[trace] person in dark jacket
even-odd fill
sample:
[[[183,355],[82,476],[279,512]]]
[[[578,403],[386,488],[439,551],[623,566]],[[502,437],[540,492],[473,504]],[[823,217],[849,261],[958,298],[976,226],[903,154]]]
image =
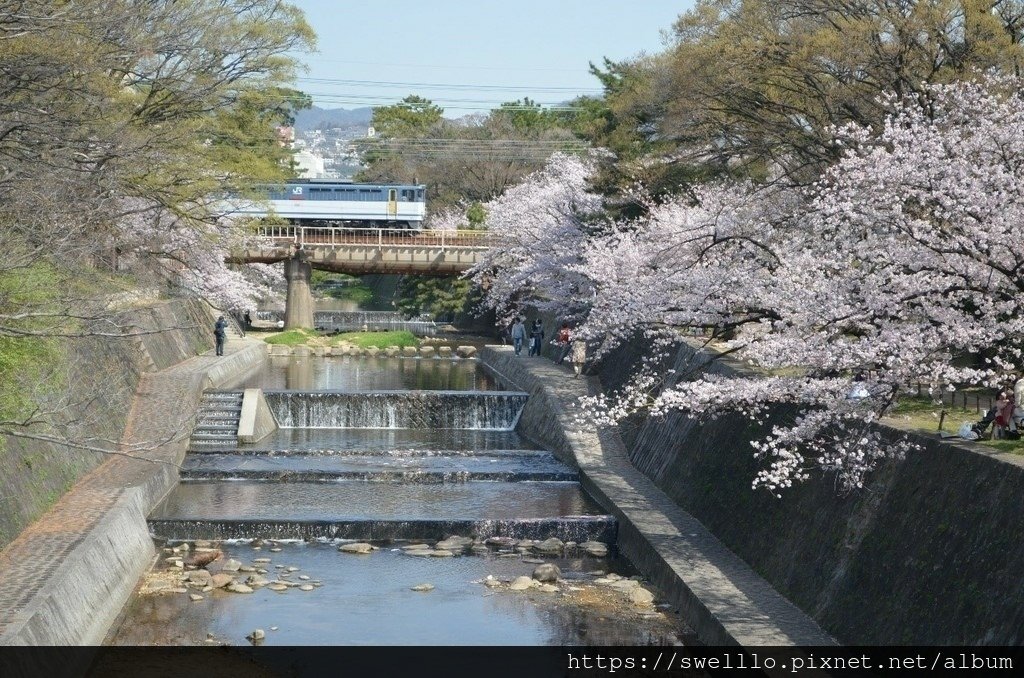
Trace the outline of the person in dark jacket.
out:
[[[544,331],[541,319],[536,319],[533,323],[530,334],[529,356],[540,356],[544,338]]]
[[[214,332],[216,347],[216,356],[224,356],[224,347],[226,340],[226,329],[228,324],[224,316],[220,315],[215,323]]]

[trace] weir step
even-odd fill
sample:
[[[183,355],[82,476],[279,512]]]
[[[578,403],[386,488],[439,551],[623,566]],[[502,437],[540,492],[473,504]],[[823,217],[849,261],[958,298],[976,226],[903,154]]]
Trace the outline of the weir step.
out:
[[[489,538],[504,537],[520,540],[524,539],[543,540],[553,537],[578,543],[589,541],[616,543],[617,521],[612,515],[583,516],[503,520],[465,519],[363,520],[272,520],[223,519],[219,520],[151,519],[147,523],[155,536],[168,540],[201,539],[221,540],[230,539],[336,539],[379,540],[411,539],[438,540],[453,536]]]

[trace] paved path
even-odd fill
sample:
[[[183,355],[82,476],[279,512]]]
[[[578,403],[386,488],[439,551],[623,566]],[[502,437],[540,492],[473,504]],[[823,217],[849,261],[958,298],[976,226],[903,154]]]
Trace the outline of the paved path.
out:
[[[515,356],[510,346],[487,346],[482,353],[482,360],[531,395],[519,427],[577,461],[584,487],[619,519],[619,548],[679,607],[685,621],[693,627],[703,642],[716,645],[738,644],[744,646],[835,645],[835,641],[801,610],[777,593],[767,582],[727,548],[696,519],[673,502],[654,483],[633,466],[617,431],[578,431],[572,420],[572,405],[585,396],[598,394],[602,388],[597,377],[573,378],[571,369],[538,357]]]
[[[149,461],[113,455],[72,487],[49,511],[28,527],[0,553],[0,644],[92,644],[100,642],[152,557],[153,547],[144,523],[147,513],[177,482],[178,466],[184,458],[202,389],[219,386],[262,363],[266,350],[263,341],[229,338],[225,357],[214,356],[212,351],[159,372],[147,373],[141,378],[121,446],[123,452]]]

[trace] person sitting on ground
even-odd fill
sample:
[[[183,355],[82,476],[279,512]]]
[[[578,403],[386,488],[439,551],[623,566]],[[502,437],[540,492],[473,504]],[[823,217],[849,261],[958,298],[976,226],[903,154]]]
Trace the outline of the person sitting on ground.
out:
[[[993,434],[993,439],[1000,439],[1005,438],[1012,420],[1012,416],[1014,408],[1013,398],[1005,391],[1000,393],[997,401],[995,405],[996,415],[994,423]]]

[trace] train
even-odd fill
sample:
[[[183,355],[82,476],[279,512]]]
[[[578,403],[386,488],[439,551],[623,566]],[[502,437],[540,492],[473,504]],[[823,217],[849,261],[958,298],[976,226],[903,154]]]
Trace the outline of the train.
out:
[[[293,180],[281,185],[258,187],[255,192],[260,199],[230,198],[225,211],[232,215],[256,218],[276,217],[297,225],[354,228],[364,227],[421,230],[426,212],[426,186],[417,184],[376,184],[318,180]]]

